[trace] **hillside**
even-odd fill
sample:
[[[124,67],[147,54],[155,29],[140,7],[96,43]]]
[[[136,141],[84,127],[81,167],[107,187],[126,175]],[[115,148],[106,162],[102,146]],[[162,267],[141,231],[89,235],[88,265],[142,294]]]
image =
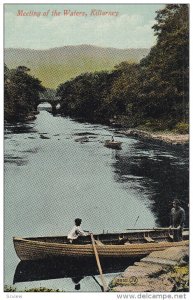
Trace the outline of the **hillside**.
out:
[[[123,61],[138,62],[149,53],[149,49],[144,48],[140,49],[128,49],[106,48],[88,45],[79,45],[77,46],[67,46],[45,50],[40,50],[12,48],[5,49],[5,62],[9,68],[14,68],[20,65],[25,65],[31,69],[31,74],[40,79],[45,87],[52,88],[56,88],[61,83],[72,78],[73,78],[81,73],[105,70],[111,70],[116,65]]]

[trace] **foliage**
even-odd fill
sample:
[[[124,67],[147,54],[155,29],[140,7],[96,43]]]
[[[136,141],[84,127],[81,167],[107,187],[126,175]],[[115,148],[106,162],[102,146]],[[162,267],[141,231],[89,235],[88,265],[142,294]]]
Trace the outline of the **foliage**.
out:
[[[26,66],[20,66],[15,69],[9,70],[5,65],[4,74],[5,85],[4,89],[5,103],[4,102],[5,114],[5,120],[14,121],[20,121],[24,120],[27,115],[32,111],[35,110],[39,99],[39,92],[45,91],[43,86],[42,86],[40,81],[36,78],[35,78],[28,74],[29,70]]]
[[[189,290],[189,269],[188,265],[184,265],[186,266],[175,266],[171,271],[171,275],[170,273],[171,278],[175,283],[175,292],[188,292]]]
[[[175,120],[176,123],[183,120],[184,122],[188,122],[188,101],[189,97],[188,92],[189,70],[189,39],[188,6],[183,4],[169,4],[163,9],[157,12],[157,16],[156,18],[157,24],[154,25],[153,28],[157,37],[157,44],[151,50],[148,56],[141,61],[141,88],[139,96],[142,112],[144,117],[163,118],[167,117]]]
[[[139,77],[139,66],[135,64],[130,64],[126,62],[124,62],[119,65],[115,67],[115,71],[112,73],[115,74],[114,78],[115,78],[112,84],[112,86],[109,97],[110,101],[109,101],[111,106],[114,106],[114,113],[121,114],[127,114],[130,118],[135,111],[137,101],[137,97],[139,90],[139,83],[138,85]]]
[[[180,134],[188,134],[189,132],[189,124],[182,122],[178,122],[180,123],[177,123],[175,127],[175,131]]]
[[[171,131],[173,128],[175,124],[175,120],[171,118],[167,118],[167,116],[164,118],[154,118],[152,117],[144,120],[144,122],[140,122],[142,123],[138,126],[138,129],[152,131],[152,132],[157,131]]]
[[[64,290],[54,289],[52,289],[45,287],[32,288],[28,289],[25,288],[24,290],[17,290],[15,287],[6,285],[4,287],[4,292],[64,292]]]
[[[109,115],[109,106],[107,109],[107,105],[106,101],[108,92],[110,85],[109,75],[108,72],[97,72],[93,73],[88,73],[82,74],[78,76],[74,79],[61,84],[57,90],[57,95],[61,97],[62,101],[61,106],[61,111],[66,114],[74,116],[80,116],[85,119],[92,120],[99,119],[107,113]]]
[[[62,101],[61,106],[61,112],[74,116],[78,116],[88,120],[97,121],[106,121],[116,115],[124,115],[130,113],[132,105],[135,101],[137,86],[138,66],[134,64],[129,65],[126,61],[119,65],[111,72],[99,72],[82,74],[71,80],[60,85],[57,90],[57,95],[60,96]]]
[[[185,4],[167,4],[164,9],[157,11],[156,22],[153,27],[155,35],[157,36],[157,44],[153,47],[148,55],[138,64],[132,64],[127,62],[123,62],[115,67],[113,71],[109,72],[86,73],[80,75],[73,79],[62,84],[58,88],[58,95],[62,98],[61,112],[67,114],[73,115],[94,121],[101,121],[105,122],[110,118],[116,119],[117,115],[127,115],[128,120],[126,123],[134,127],[148,123],[150,128],[154,130],[159,130],[174,129],[177,124],[182,122],[188,124],[188,109],[189,93],[188,89],[189,81],[189,7]],[[178,132],[184,132],[185,130],[177,125]]]
[[[24,292],[63,292],[63,290],[56,289],[52,289],[44,287],[39,287],[41,288],[37,288],[25,289]]]
[[[5,285],[4,288],[4,292],[16,292],[16,288],[12,286]]]

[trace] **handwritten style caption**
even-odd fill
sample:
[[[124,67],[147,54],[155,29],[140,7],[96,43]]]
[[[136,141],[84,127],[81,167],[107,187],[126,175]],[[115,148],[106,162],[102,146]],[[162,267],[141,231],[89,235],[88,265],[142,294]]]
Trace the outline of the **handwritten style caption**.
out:
[[[89,16],[98,17],[104,16],[115,17],[119,15],[119,12],[115,11],[104,11],[100,9],[91,9],[90,12],[73,10],[65,9],[63,11],[59,11],[56,9],[52,10],[48,9],[48,10],[43,12],[32,10],[28,11],[22,10],[18,10],[16,16],[21,17],[46,17],[50,16],[55,17],[85,17]]]

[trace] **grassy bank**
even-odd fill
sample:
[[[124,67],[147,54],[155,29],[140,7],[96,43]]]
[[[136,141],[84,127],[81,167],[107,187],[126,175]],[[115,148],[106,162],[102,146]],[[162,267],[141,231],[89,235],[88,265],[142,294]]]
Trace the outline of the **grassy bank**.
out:
[[[4,288],[4,292],[64,292],[64,290],[55,289],[51,289],[44,287],[35,288],[27,289],[26,288],[23,290],[19,290],[16,288],[12,286],[5,285]]]

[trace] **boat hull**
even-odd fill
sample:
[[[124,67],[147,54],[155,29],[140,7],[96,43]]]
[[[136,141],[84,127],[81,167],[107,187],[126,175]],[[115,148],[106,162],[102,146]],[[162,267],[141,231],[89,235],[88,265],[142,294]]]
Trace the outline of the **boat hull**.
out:
[[[15,250],[19,258],[23,261],[48,259],[56,257],[93,257],[94,253],[92,244],[83,244],[85,245],[77,244],[73,244],[51,243],[39,241],[23,239],[21,238],[14,238],[14,244]],[[100,257],[124,257],[139,258],[149,254],[153,251],[165,250],[166,248],[184,246],[189,244],[188,240],[184,241],[176,242],[163,242],[140,244],[111,245],[96,245],[98,253]]]
[[[117,149],[121,149],[122,142],[118,142],[114,141],[115,142],[108,140],[105,141],[105,146],[108,148]]]

